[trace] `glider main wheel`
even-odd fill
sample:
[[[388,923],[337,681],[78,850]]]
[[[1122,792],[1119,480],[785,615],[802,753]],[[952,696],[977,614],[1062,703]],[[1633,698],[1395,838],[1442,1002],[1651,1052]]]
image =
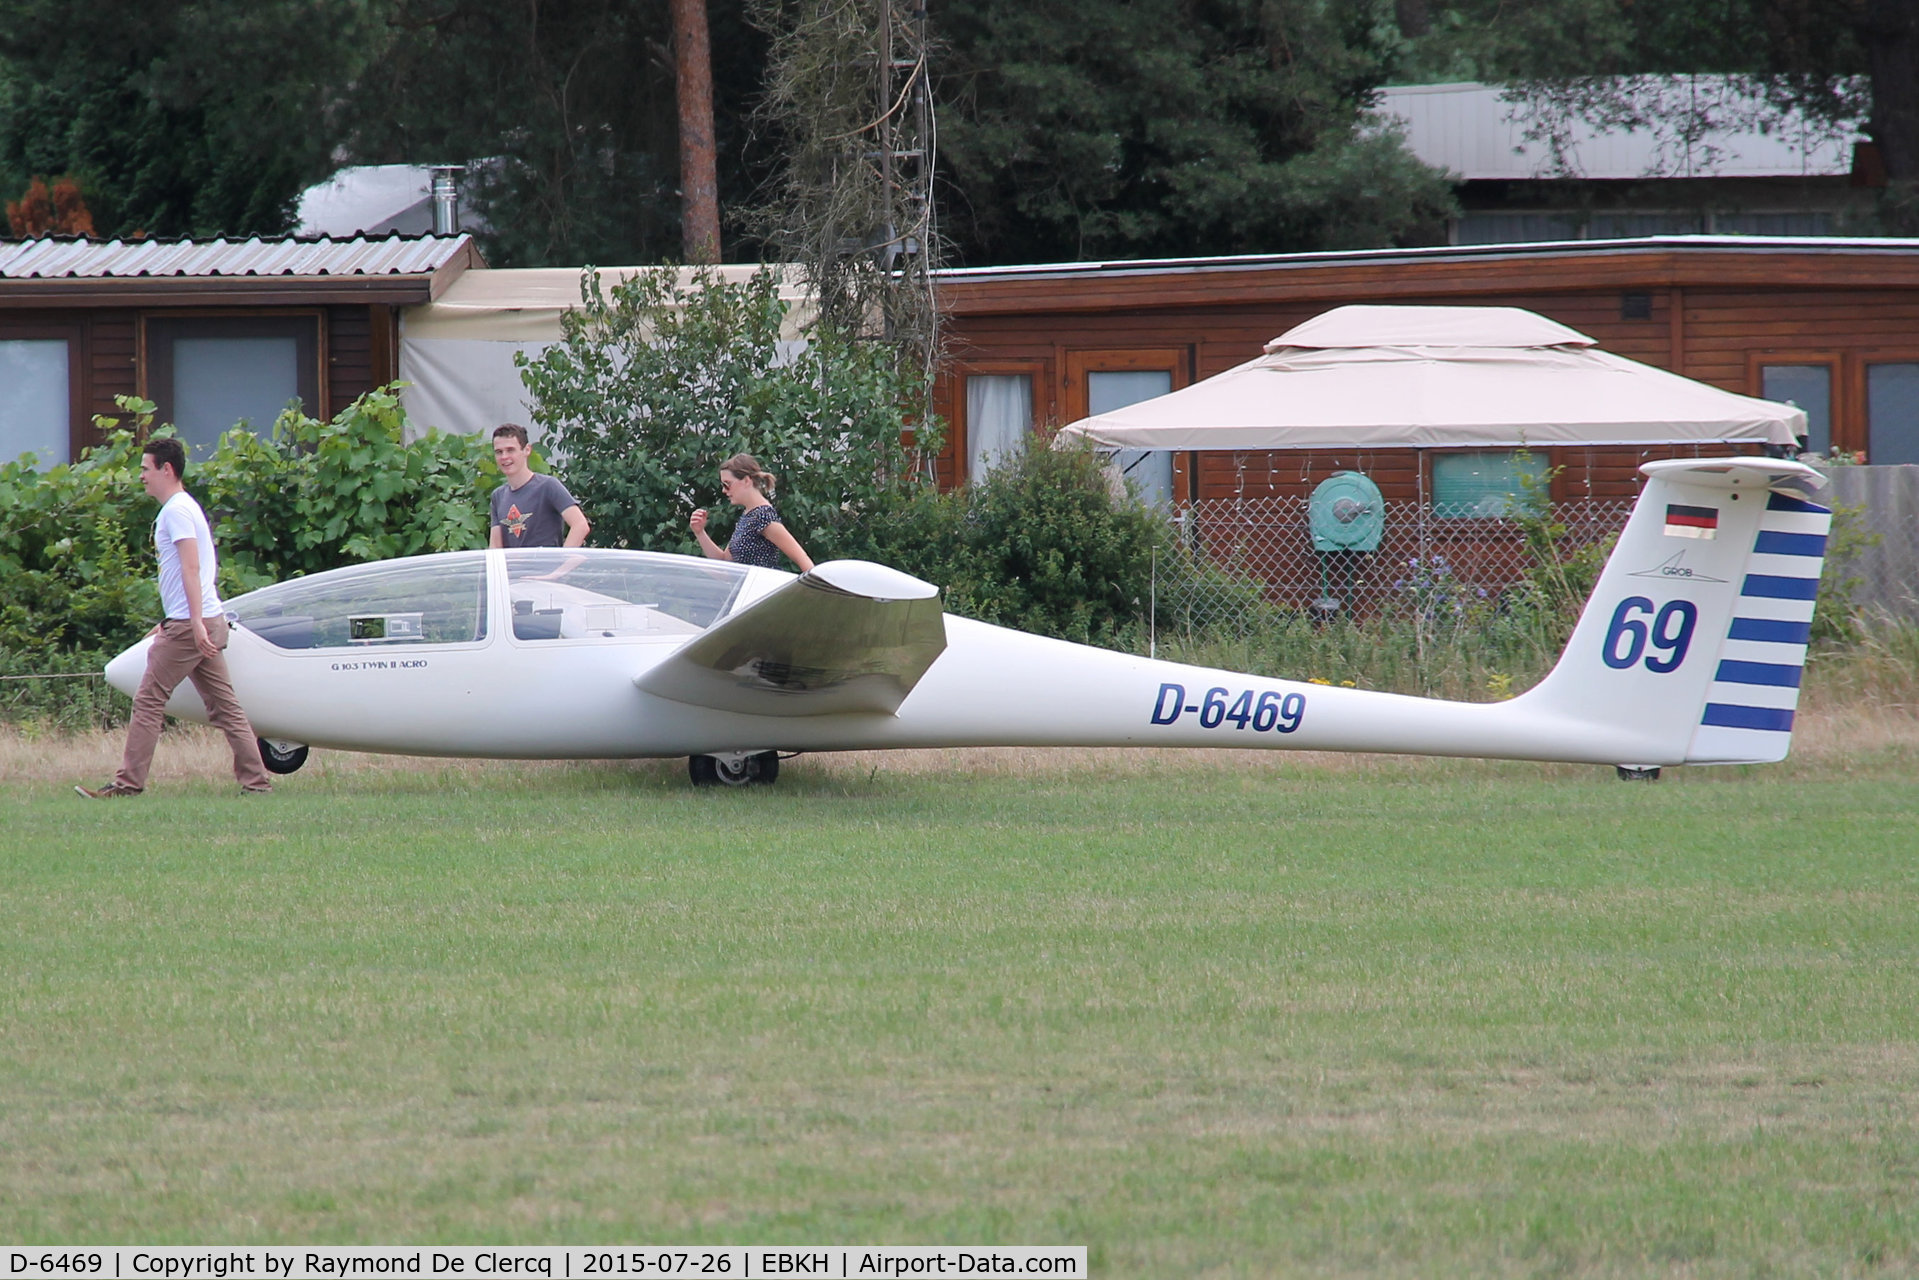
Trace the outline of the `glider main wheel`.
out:
[[[279,775],[290,774],[300,769],[308,759],[310,748],[305,744],[282,742],[261,737],[257,739],[263,762],[269,772]]]
[[[1655,782],[1659,780],[1661,771],[1659,766],[1638,766],[1616,765],[1616,777],[1622,781],[1632,781]]]
[[[695,755],[689,757],[689,776],[694,786],[721,786],[734,787],[775,782],[779,771],[779,759],[776,751],[767,751],[737,758]]]

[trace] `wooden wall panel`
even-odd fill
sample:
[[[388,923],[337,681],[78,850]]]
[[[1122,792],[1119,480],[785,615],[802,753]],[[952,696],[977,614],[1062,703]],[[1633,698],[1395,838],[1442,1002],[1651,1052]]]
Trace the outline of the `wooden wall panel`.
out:
[[[331,415],[339,412],[360,396],[374,388],[373,352],[371,347],[372,327],[367,306],[333,306],[326,309],[327,340],[325,345],[327,402],[324,408],[313,408],[313,412]]]
[[[87,369],[84,396],[86,416],[104,415],[125,420],[127,416],[116,403],[116,397],[137,395],[137,327],[135,313],[128,311],[103,311],[89,314],[86,321],[84,345]],[[90,424],[83,434],[93,443],[99,443],[103,437]]]

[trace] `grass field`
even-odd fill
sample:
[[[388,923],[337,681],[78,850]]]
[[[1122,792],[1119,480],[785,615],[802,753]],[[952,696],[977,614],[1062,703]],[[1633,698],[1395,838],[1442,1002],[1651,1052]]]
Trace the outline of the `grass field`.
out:
[[[540,766],[396,762],[321,754],[268,801],[230,796],[217,742],[169,738],[148,797],[87,805],[67,787],[109,774],[118,739],[0,740],[7,841],[0,857],[0,1238],[16,1242],[1086,1243],[1096,1276],[1897,1276],[1919,1271],[1919,732],[1909,707],[1810,715],[1794,760],[1776,768],[1674,771],[1660,785],[1620,785],[1601,769],[1287,756],[995,752],[793,760],[777,788],[693,793],[679,764]]]

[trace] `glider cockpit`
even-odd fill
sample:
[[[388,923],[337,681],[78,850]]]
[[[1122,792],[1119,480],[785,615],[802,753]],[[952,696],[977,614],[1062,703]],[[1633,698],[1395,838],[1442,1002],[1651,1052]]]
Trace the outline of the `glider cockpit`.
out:
[[[231,600],[228,611],[251,632],[282,650],[347,649],[483,644],[497,632],[524,643],[558,640],[685,640],[727,616],[741,599],[752,571],[735,565],[634,551],[515,550],[503,553],[494,569],[482,550],[366,564],[280,583]]]

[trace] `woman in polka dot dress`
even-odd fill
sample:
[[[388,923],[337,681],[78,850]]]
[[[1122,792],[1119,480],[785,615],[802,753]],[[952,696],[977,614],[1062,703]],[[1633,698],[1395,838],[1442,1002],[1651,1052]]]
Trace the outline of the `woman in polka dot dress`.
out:
[[[689,525],[706,557],[760,567],[779,568],[782,553],[804,572],[813,569],[813,561],[783,524],[769,497],[777,484],[774,474],[764,470],[750,454],[736,454],[720,465],[720,485],[725,498],[743,509],[727,547],[717,545],[706,532],[707,510],[694,510]]]

